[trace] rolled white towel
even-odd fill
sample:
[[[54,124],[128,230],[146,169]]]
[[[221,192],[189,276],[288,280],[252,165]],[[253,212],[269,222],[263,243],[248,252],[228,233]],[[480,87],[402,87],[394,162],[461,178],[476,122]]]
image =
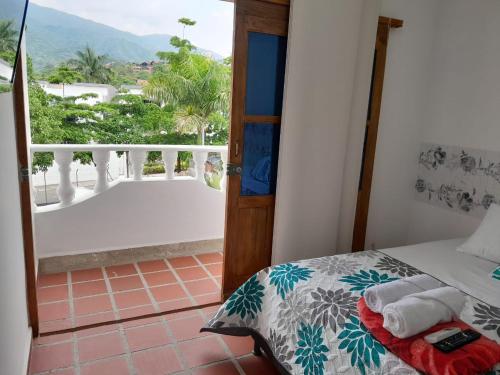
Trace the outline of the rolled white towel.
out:
[[[383,316],[384,320],[383,327],[389,331],[392,335],[402,339],[416,335],[439,323],[448,322],[459,316],[465,302],[465,295],[457,289],[452,287],[442,287],[406,296],[396,302],[386,305],[383,311]]]
[[[368,308],[374,312],[381,313],[384,307],[388,304],[394,302],[407,295],[408,295],[445,286],[440,281],[426,274],[420,274],[414,276],[377,285],[366,289],[364,296]]]

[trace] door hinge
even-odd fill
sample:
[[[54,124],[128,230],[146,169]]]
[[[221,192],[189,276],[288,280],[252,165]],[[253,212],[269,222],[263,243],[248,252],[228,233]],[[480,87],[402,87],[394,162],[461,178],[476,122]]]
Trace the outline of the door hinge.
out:
[[[227,166],[227,170],[226,174],[229,176],[234,176],[241,175],[242,169],[241,165],[237,164],[228,163]]]
[[[19,170],[19,177],[22,183],[23,182],[29,181],[30,173],[30,172],[28,167],[20,167]]]

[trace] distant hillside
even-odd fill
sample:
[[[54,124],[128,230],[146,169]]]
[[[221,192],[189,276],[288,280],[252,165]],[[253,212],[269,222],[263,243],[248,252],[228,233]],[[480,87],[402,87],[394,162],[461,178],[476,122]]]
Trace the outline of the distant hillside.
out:
[[[75,52],[82,49],[88,44],[100,54],[106,54],[111,61],[130,62],[137,62],[150,61],[156,59],[156,51],[171,51],[176,50],[169,44],[171,35],[154,35],[140,36],[126,32],[73,15],[45,7],[30,3],[27,18],[27,45],[28,53],[33,59],[34,66],[38,69],[48,66],[52,66],[74,57]],[[210,54],[217,59],[221,59],[219,55],[199,48],[201,52]]]

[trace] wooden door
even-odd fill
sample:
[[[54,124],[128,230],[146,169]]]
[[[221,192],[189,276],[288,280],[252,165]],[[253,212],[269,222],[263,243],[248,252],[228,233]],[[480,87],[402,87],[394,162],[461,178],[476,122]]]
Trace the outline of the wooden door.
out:
[[[233,82],[229,152],[225,238],[224,249],[223,299],[228,296],[254,273],[270,265],[274,216],[276,179],[286,56],[289,10],[288,0],[235,0],[235,23],[233,61]]]
[[[401,20],[379,17],[373,65],[366,125],[365,135],[357,201],[355,220],[353,234],[352,251],[361,251],[365,249],[366,232],[372,182],[374,164],[378,132],[379,119],[380,115],[385,70],[386,54],[390,27],[394,28],[401,27],[403,23]]]

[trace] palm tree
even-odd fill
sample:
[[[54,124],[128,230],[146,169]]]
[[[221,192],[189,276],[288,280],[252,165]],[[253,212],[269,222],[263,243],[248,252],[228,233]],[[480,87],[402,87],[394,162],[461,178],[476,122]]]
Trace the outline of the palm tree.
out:
[[[77,58],[70,61],[71,65],[82,75],[85,81],[93,83],[109,83],[112,78],[112,71],[105,65],[108,58],[104,55],[97,55],[93,49],[88,46],[82,51],[77,51],[76,54]]]
[[[188,47],[183,47],[176,53],[161,53],[167,63],[156,71],[144,89],[144,94],[159,103],[172,105],[176,107],[175,117],[177,131],[181,133],[197,133],[198,144],[204,144],[204,132],[210,124],[209,119],[210,115],[214,113],[228,114],[230,91],[230,67],[200,54],[192,53]]]
[[[11,20],[0,20],[0,52],[15,52],[17,48],[17,44],[18,34],[14,26],[14,22]]]

